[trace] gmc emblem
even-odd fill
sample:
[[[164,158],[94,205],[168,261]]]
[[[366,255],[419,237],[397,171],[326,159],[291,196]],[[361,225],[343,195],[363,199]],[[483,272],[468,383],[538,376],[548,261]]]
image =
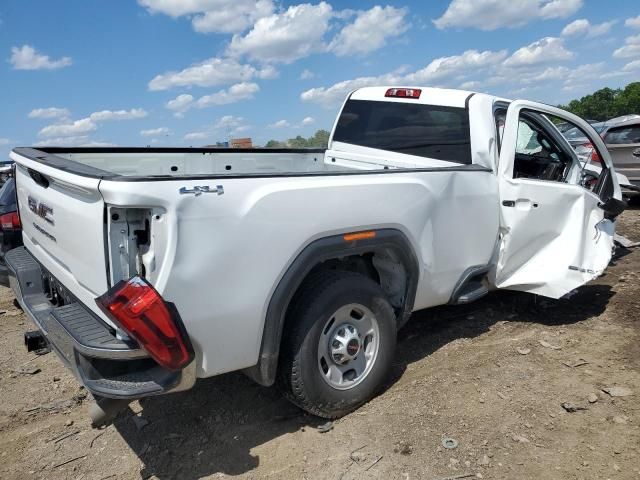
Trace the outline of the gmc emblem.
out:
[[[53,209],[47,205],[41,202],[39,203],[33,196],[28,196],[28,206],[31,211],[43,219],[50,224],[54,226],[53,213]]]

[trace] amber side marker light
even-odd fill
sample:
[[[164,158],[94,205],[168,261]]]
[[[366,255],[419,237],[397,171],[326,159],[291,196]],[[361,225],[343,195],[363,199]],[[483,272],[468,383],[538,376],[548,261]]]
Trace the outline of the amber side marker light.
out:
[[[172,371],[177,371],[183,368],[191,362],[194,356],[194,351],[177,310],[165,302],[152,285],[142,278],[135,276],[128,280],[121,281],[104,294],[96,299],[98,306],[144,348],[154,360],[163,367]]]
[[[343,237],[344,240],[348,242],[354,241],[358,240],[371,239],[376,237],[376,232],[374,231],[363,231],[365,232],[360,232],[345,234]]]

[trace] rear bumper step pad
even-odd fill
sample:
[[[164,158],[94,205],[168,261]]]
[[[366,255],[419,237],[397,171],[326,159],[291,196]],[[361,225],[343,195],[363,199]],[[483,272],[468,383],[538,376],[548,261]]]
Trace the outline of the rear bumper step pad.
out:
[[[92,393],[101,397],[131,399],[190,388],[195,381],[195,361],[180,372],[170,372],[162,368],[150,358],[147,353],[132,341],[124,341],[117,336],[115,331],[67,292],[63,296],[72,302],[61,306],[53,305],[46,293],[44,274],[51,277],[24,246],[8,251],[5,258],[9,273],[9,283],[25,313],[45,336],[49,343],[62,360]]]

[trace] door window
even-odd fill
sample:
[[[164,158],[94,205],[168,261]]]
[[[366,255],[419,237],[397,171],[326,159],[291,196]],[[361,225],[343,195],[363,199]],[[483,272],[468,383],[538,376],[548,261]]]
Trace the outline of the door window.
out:
[[[513,178],[524,178],[547,181],[564,182],[573,163],[573,158],[562,148],[545,127],[542,117],[532,113],[524,112],[519,120],[513,174]]]
[[[628,126],[615,128],[611,128],[606,134],[604,139],[606,144],[636,144],[640,143],[640,125]]]

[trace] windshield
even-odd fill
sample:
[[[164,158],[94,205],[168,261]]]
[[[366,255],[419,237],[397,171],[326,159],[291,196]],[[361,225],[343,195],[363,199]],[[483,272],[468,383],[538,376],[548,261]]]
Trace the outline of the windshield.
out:
[[[349,100],[342,111],[333,137],[334,141],[400,153],[465,164],[472,164],[471,155],[469,121],[467,109],[432,105],[360,100]]]

